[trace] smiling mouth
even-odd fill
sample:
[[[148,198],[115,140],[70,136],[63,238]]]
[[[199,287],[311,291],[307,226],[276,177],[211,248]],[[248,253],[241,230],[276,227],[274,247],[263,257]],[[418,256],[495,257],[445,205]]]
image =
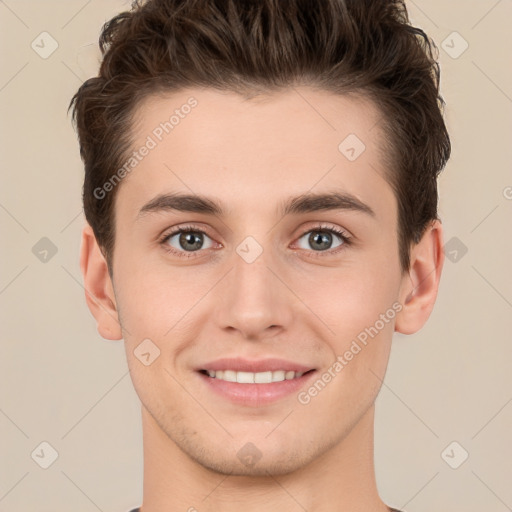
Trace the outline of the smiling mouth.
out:
[[[228,382],[234,382],[242,384],[267,384],[289,380],[297,379],[315,370],[313,369],[303,372],[288,371],[282,370],[258,372],[237,371],[228,369],[226,370],[200,370],[200,373],[214,379],[222,380]]]

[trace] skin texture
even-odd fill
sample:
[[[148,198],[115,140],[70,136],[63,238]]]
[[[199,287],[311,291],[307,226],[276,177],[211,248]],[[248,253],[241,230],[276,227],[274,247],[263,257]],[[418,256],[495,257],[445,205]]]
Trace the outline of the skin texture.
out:
[[[411,268],[403,274],[399,264],[396,199],[386,179],[381,149],[386,147],[379,126],[379,112],[371,102],[303,87],[246,100],[233,93],[192,89],[165,96],[151,96],[139,105],[134,125],[134,149],[139,148],[158,125],[193,95],[198,105],[122,180],[116,201],[116,234],[112,280],[89,225],[83,229],[81,260],[87,301],[103,338],[124,340],[132,382],[142,403],[144,442],[144,512],[195,509],[219,512],[269,510],[304,511],[389,511],[377,494],[373,465],[374,405],[387,365],[393,332],[414,333],[425,323],[434,305],[443,263],[441,222],[432,222],[419,243],[411,248]],[[195,370],[201,364],[223,357],[241,356],[250,359],[281,358],[311,366],[321,375],[349,349],[353,340],[395,304],[401,309],[307,405],[299,402],[295,393],[264,407],[237,406],[210,391]],[[343,209],[284,215],[278,209],[286,199],[306,193],[327,193],[335,190],[351,194],[371,208],[375,215]],[[217,200],[226,212],[223,216],[167,210],[138,216],[141,207],[160,193],[192,193]],[[177,237],[160,244],[163,235],[191,223],[206,233],[201,250],[187,253]],[[341,229],[351,240],[349,246],[332,234],[332,247],[322,251],[311,245],[308,235],[322,227]],[[349,161],[337,147],[350,134],[357,134],[367,148],[355,161]],[[146,367],[134,354],[136,347],[147,337],[159,348],[161,355]],[[264,250],[254,262],[248,264],[235,250],[250,235]],[[250,441],[258,450],[262,458],[251,467],[242,463],[236,453]],[[166,251],[167,247],[192,256],[188,259]]]

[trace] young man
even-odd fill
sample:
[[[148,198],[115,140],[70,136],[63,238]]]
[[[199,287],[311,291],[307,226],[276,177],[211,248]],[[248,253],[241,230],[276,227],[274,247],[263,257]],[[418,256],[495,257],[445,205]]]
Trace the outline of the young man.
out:
[[[443,263],[442,228],[437,216],[437,176],[449,158],[450,144],[442,116],[438,69],[426,34],[410,26],[401,1],[321,0],[313,3],[302,0],[149,0],[110,20],[99,39],[104,56],[99,75],[85,82],[71,101],[85,167],[84,208],[88,224],[83,231],[81,259],[87,302],[103,338],[124,341],[132,381],[141,401],[144,439],[144,492],[141,512],[187,511],[390,512],[377,493],[373,459],[374,404],[385,374],[393,332],[412,334],[424,325],[434,305]]]

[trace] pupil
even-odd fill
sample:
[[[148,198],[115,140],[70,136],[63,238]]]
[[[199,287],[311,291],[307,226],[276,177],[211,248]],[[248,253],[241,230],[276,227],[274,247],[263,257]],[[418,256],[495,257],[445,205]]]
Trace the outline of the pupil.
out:
[[[315,232],[310,235],[310,243],[312,247],[316,247],[317,249],[322,250],[329,249],[332,242],[330,233],[320,232]],[[327,244],[327,247],[321,245],[322,243]]]
[[[202,245],[202,241],[200,237],[193,233],[181,233],[179,242],[182,248],[186,250],[191,250],[200,249]]]

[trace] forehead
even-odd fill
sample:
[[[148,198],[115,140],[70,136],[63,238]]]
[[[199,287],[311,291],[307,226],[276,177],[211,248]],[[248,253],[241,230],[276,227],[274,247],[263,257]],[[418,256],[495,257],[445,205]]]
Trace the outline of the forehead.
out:
[[[320,139],[337,151],[340,139],[349,134],[357,136],[365,145],[383,142],[379,124],[381,113],[370,99],[360,94],[335,95],[329,92],[308,87],[294,87],[252,96],[248,98],[230,91],[218,91],[210,89],[189,89],[170,94],[163,93],[150,95],[139,102],[134,114],[133,134],[136,141],[142,142],[149,133],[160,142],[171,145],[175,141],[181,145],[185,143],[214,151],[221,144],[251,154],[251,147],[258,150],[254,142],[269,143],[278,139],[283,144],[290,141],[297,156],[306,156],[311,150],[311,144],[319,145]],[[251,131],[252,140],[243,138],[248,132],[239,132],[241,128]],[[238,141],[236,147],[229,142],[234,140]],[[195,137],[189,137],[192,131]],[[173,137],[165,137],[172,133]],[[298,144],[306,141],[305,145]]]
[[[187,89],[171,94],[152,95],[141,101],[136,110],[132,130],[134,152],[147,145],[152,147],[123,181],[123,193],[133,212],[152,196],[164,192],[179,191],[207,196],[226,197],[226,190],[232,207],[257,207],[262,209],[286,196],[298,195],[308,191],[319,192],[334,186],[362,199],[371,200],[378,209],[395,199],[387,182],[384,162],[385,142],[379,123],[380,112],[370,100],[354,95],[338,95],[301,86],[246,99],[237,93],[207,89]]]

